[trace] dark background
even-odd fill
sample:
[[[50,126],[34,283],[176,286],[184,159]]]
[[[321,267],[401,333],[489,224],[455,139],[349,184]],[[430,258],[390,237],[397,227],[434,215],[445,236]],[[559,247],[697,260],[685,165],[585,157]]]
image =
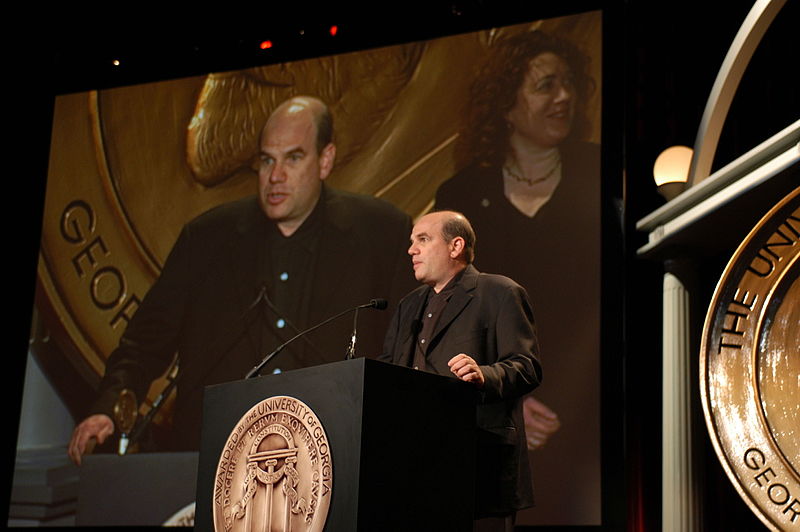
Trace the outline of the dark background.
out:
[[[200,7],[184,12],[107,7],[80,12],[42,8],[7,17],[4,97],[6,101],[5,180],[5,244],[7,329],[4,472],[1,500],[8,501],[33,297],[54,95],[172,78],[400,43],[595,9],[604,10],[603,132],[604,211],[603,308],[603,519],[606,530],[660,530],[661,517],[661,262],[636,258],[636,250],[646,242],[646,235],[635,230],[635,222],[664,203],[652,182],[652,165],[660,151],[675,144],[693,146],[705,103],[726,52],[752,4],[744,1],[729,2],[717,9],[696,1],[539,2],[475,1],[378,4],[358,9],[337,6],[322,10],[306,5],[246,7],[229,6],[225,12],[209,12]],[[724,128],[713,172],[800,117],[796,70],[798,1],[789,0],[762,42],[744,76]],[[704,525],[710,530],[755,530],[763,528],[736,493],[719,465],[701,423]],[[689,250],[701,288],[700,307],[707,306],[715,285],[742,234],[740,229],[700,250]],[[273,48],[263,52],[257,45],[268,38]],[[334,23],[339,29],[334,38],[327,31]],[[115,57],[123,62],[119,68],[110,63]]]

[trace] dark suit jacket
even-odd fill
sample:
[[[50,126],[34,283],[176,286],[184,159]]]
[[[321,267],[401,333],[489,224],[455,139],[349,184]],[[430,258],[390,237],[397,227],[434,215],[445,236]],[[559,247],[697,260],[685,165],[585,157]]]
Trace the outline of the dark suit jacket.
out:
[[[108,361],[100,389],[100,397],[92,412],[110,414],[120,390],[128,386],[141,400],[152,380],[164,371],[177,351],[181,363],[174,417],[174,438],[167,446],[174,449],[196,449],[199,444],[202,392],[205,385],[241,379],[262,357],[295,334],[294,330],[275,328],[275,317],[264,303],[250,308],[265,284],[264,261],[267,254],[265,236],[269,223],[254,196],[212,209],[186,225],[173,248],[156,283],[151,288]],[[324,187],[320,205],[323,222],[313,271],[305,286],[313,295],[306,323],[295,324],[302,330],[345,309],[382,297],[394,304],[414,283],[405,255],[411,219],[387,202]],[[344,359],[353,321],[343,318],[325,326],[309,336],[310,342],[298,341],[284,351],[262,373],[279,366],[281,371]],[[358,356],[377,356],[389,314],[363,310],[359,316]]]
[[[521,397],[536,387],[542,378],[538,354],[538,346],[531,307],[524,289],[507,277],[480,273],[473,266],[468,266],[443,312],[428,346],[428,357],[435,373],[452,376],[446,362],[456,354],[465,353],[474,358],[480,366],[485,378],[477,411],[478,440],[476,480],[476,517],[508,513],[533,505],[533,500],[521,407]],[[413,359],[413,350],[422,312],[430,287],[423,285],[401,300],[387,333],[381,360],[408,367]]]

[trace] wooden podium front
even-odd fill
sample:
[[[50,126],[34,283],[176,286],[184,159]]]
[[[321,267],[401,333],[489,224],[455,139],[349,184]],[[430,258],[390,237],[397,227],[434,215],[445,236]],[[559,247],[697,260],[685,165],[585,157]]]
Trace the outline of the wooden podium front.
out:
[[[202,438],[199,461],[195,527],[199,530],[223,529],[227,525],[230,530],[263,529],[266,521],[275,529],[345,531],[472,530],[476,392],[471,385],[452,379],[362,358],[291,371],[281,374],[207,387],[204,394]],[[321,519],[322,506],[327,505],[327,519]],[[330,465],[331,477],[327,482],[325,465]],[[324,435],[317,429],[317,422],[324,428]],[[297,527],[304,514],[307,521]],[[314,480],[309,476],[315,466]]]

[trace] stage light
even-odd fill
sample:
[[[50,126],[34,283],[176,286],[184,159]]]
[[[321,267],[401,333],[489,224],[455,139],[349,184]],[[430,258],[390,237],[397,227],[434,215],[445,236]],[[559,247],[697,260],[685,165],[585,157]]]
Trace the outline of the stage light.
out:
[[[688,178],[689,171],[693,154],[693,149],[685,146],[672,146],[661,153],[656,160],[653,169],[654,178],[660,194],[669,201],[678,195],[685,189],[685,185]]]
[[[272,41],[268,40],[265,40],[260,43],[260,47],[263,51],[264,50],[272,48],[273,44]]]
[[[336,36],[338,32],[338,27],[337,25],[334,25],[330,26],[329,32],[331,36]]]

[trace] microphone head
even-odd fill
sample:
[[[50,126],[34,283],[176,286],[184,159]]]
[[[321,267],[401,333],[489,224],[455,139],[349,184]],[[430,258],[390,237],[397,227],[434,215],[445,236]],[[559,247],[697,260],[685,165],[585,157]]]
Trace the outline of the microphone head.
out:
[[[385,299],[372,299],[370,302],[370,306],[373,308],[380,310],[384,310],[386,309],[388,305],[388,301]]]

